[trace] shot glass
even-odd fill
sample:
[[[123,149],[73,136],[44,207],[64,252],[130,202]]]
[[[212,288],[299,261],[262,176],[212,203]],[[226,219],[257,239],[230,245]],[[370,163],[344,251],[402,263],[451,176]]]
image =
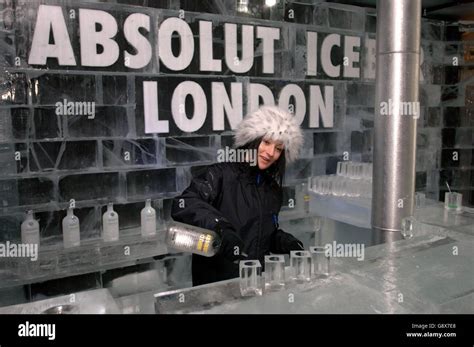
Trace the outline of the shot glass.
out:
[[[262,271],[261,264],[259,260],[245,260],[239,262],[240,284],[240,291],[242,296],[261,296],[263,293],[263,286],[261,272]]]
[[[363,166],[363,178],[367,180],[371,180],[372,178],[372,164],[370,163],[364,163]]]
[[[337,165],[337,170],[336,174],[339,176],[343,176],[343,177],[347,175],[347,162],[343,162],[345,161],[341,162],[338,162]]]
[[[352,178],[354,178],[354,163],[350,162],[348,162],[347,165],[347,177]]]
[[[412,216],[408,216],[410,217],[403,218],[402,221],[402,235],[404,238],[405,239],[410,239],[414,236],[415,222],[415,218]]]
[[[350,176],[349,175],[349,169],[351,165],[351,162],[349,161],[343,161],[341,165],[341,176],[346,177]]]
[[[312,223],[313,229],[315,232],[319,232],[322,228],[323,223],[322,218],[323,217],[317,216],[316,216],[312,218]]]
[[[298,283],[303,283],[311,280],[311,257],[310,252],[306,251],[290,251],[290,261],[292,272],[292,280]]]
[[[415,208],[419,209],[425,207],[426,203],[426,197],[425,193],[417,192],[415,194]]]
[[[310,247],[310,252],[312,259],[312,267],[311,272],[313,278],[324,277],[328,277],[330,273],[330,255],[326,251],[325,247],[321,246]]]
[[[354,180],[347,178],[345,182],[346,182],[346,193],[345,195],[349,197],[354,197],[355,195],[355,191]]]
[[[339,176],[335,176],[334,178],[333,189],[333,195],[338,196],[342,196],[343,194],[343,178]]]
[[[313,191],[314,189],[313,181],[313,177],[309,176],[311,177],[308,177],[307,182],[308,187],[308,191]]]
[[[445,194],[445,198],[444,202],[445,202],[444,208],[449,211],[456,212],[461,212],[462,210],[462,194],[454,192],[446,192]]]
[[[269,255],[265,257],[265,270],[264,274],[265,284],[265,291],[276,291],[281,289],[285,287],[285,260],[283,255]]]
[[[328,183],[328,195],[334,195],[335,187],[335,176],[331,175],[327,177]]]
[[[315,176],[313,182],[313,187],[314,192],[318,194],[322,194],[322,177],[320,176]]]
[[[361,163],[354,163],[354,167],[353,171],[354,177],[355,179],[359,179],[363,178],[363,164]]]

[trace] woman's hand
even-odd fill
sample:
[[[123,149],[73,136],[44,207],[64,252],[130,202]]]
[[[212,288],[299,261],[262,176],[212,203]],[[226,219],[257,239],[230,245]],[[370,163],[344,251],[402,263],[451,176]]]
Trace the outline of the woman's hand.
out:
[[[244,259],[247,257],[243,253],[244,243],[230,223],[221,220],[217,222],[215,230],[217,234],[219,234],[221,238],[221,244],[217,254],[223,256],[232,262]]]
[[[272,243],[271,252],[277,254],[288,254],[292,251],[304,250],[304,246],[302,242],[292,235],[280,229],[277,229],[274,234]]]

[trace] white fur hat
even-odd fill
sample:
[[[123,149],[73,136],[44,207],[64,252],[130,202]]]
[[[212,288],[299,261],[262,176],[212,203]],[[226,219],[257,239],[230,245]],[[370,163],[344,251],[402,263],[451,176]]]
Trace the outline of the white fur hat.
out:
[[[256,111],[246,116],[237,127],[234,137],[234,146],[237,148],[257,139],[262,137],[277,141],[282,141],[285,149],[285,156],[287,164],[291,163],[297,158],[303,142],[303,135],[300,127],[297,123],[292,115],[285,111],[277,107],[271,106],[264,106]]]

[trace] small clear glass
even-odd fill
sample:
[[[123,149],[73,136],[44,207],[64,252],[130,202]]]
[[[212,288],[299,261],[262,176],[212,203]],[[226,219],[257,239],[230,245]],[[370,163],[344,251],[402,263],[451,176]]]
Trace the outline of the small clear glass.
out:
[[[313,217],[312,224],[313,229],[314,233],[315,244],[319,244],[321,242],[322,238],[322,230],[323,222],[321,217]]]
[[[312,218],[313,230],[317,232],[321,230],[323,225],[322,218],[318,216],[316,216]]]
[[[328,193],[328,178],[325,176],[324,176],[320,178],[320,194],[325,195],[329,194]]]
[[[317,176],[313,178],[313,191],[318,194],[321,194],[322,191],[321,186],[321,177]]]
[[[334,178],[333,191],[333,195],[338,196],[342,196],[344,192],[343,191],[343,178],[339,176],[335,176]]]
[[[339,176],[346,176],[347,174],[347,162],[343,162],[338,162],[337,166],[337,170],[336,174]]]
[[[348,177],[349,173],[349,169],[351,162],[345,161],[341,163],[341,176],[346,177]]]
[[[349,197],[353,197],[355,195],[354,192],[354,186],[352,180],[348,179],[346,179],[346,193],[345,195]]]
[[[310,252],[306,251],[290,251],[290,261],[292,272],[292,279],[298,283],[303,283],[311,280],[311,257]]]
[[[265,291],[276,291],[281,289],[285,287],[285,260],[283,255],[269,255],[265,257],[265,270],[264,274],[265,282]]]
[[[416,192],[415,195],[415,208],[419,209],[425,207],[426,205],[426,197],[425,193],[420,192]]]
[[[261,296],[263,293],[263,282],[261,274],[262,270],[261,264],[259,260],[245,260],[239,262],[240,284],[240,291],[242,296]]]
[[[368,180],[372,179],[372,168],[371,163],[363,163],[363,172],[362,174],[364,179]]]
[[[336,175],[341,176],[342,162],[338,162],[337,164]]]
[[[307,181],[308,191],[313,191],[313,177],[309,176],[311,177],[308,177]]]
[[[462,194],[455,192],[446,192],[445,194],[445,198],[444,202],[445,202],[444,208],[449,211],[456,212],[461,212],[462,210]]]
[[[329,177],[328,175],[328,195],[334,195],[335,183],[335,176],[330,175]]]
[[[347,165],[347,174],[346,176],[350,178],[354,178],[354,164],[352,162],[348,162]]]
[[[402,221],[402,235],[404,238],[405,239],[410,239],[412,238],[414,234],[415,224],[416,219],[412,216],[401,219],[403,220]]]
[[[314,178],[313,176],[313,190],[315,193],[319,193],[320,186],[319,182],[320,182],[319,176],[315,176]]]
[[[314,247],[310,247],[310,252],[312,259],[312,266],[311,273],[313,278],[324,277],[328,277],[330,273],[330,256],[326,250],[324,246],[316,246]]]
[[[354,163],[353,174],[353,178],[356,179],[361,179],[362,177],[363,166],[362,163]]]

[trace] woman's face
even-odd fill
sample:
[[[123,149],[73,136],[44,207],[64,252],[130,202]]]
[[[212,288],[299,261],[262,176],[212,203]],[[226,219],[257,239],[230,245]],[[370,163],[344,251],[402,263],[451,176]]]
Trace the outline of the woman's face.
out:
[[[264,138],[261,142],[258,148],[258,165],[259,169],[264,170],[271,166],[274,162],[278,160],[280,156],[284,149],[284,146],[282,142]]]

